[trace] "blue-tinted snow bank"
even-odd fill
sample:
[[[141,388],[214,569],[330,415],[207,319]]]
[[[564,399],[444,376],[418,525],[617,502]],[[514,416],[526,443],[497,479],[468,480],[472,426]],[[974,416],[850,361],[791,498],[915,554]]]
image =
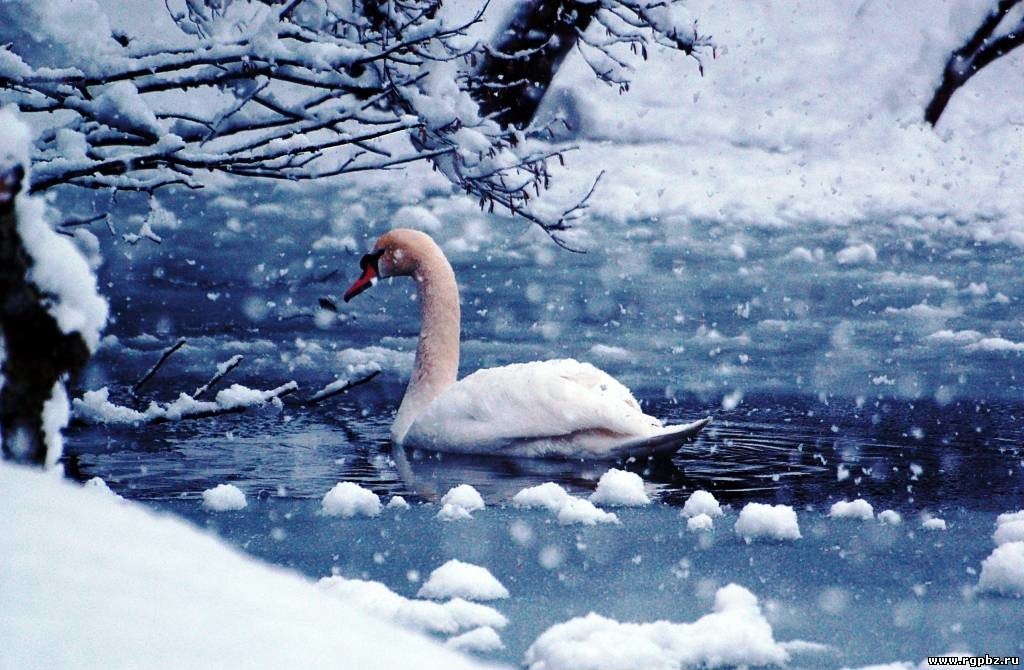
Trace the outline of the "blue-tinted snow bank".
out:
[[[475,664],[427,639],[326,595],[295,573],[255,561],[175,518],[157,514],[99,490],[60,481],[56,476],[0,464],[0,532],[5,548],[0,554],[0,644],[4,668],[203,668],[226,667],[269,668],[471,668]]]

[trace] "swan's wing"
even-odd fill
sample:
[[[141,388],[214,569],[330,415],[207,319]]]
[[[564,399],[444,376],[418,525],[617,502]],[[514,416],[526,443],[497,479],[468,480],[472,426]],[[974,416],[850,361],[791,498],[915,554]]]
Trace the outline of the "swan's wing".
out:
[[[561,359],[480,370],[459,381],[439,396],[416,418],[404,441],[406,445],[463,450],[473,450],[495,444],[573,435],[577,433],[592,433],[612,436],[643,437],[651,435],[661,427],[661,422],[643,413],[638,403],[626,387],[596,367],[570,359]]]

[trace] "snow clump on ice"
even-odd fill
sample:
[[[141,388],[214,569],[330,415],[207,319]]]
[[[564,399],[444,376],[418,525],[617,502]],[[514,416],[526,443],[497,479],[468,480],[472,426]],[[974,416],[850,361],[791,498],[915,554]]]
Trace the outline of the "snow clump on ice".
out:
[[[902,516],[897,512],[890,509],[886,509],[878,514],[878,519],[881,523],[894,526],[902,523]]]
[[[522,489],[512,499],[512,503],[516,506],[530,508],[544,508],[556,514],[572,497],[563,487],[553,482],[547,482],[539,485]]]
[[[742,510],[734,528],[735,532],[749,543],[753,540],[760,538],[780,540],[795,540],[801,538],[796,512],[788,505],[771,505],[759,503],[748,503]]]
[[[649,623],[624,623],[592,613],[550,627],[536,639],[526,652],[525,663],[530,670],[633,670],[637,668],[654,668],[671,669],[688,667],[783,666],[790,658],[785,646],[774,639],[771,625],[762,614],[755,595],[739,585],[730,584],[718,590],[715,596],[714,611],[692,623],[675,623],[664,621]]]
[[[590,500],[595,503],[607,505],[630,506],[642,506],[650,504],[650,500],[645,491],[642,478],[637,474],[623,470],[612,468],[603,474],[594,493],[590,496]]]
[[[557,521],[562,525],[578,524],[593,525],[600,523],[619,523],[618,517],[613,513],[599,509],[588,500],[572,496],[561,486],[551,481],[543,484],[523,489],[512,498],[513,504],[518,507],[546,509],[556,516]]]
[[[392,496],[386,506],[388,509],[405,510],[409,509],[410,507],[409,503],[400,495]]]
[[[442,603],[407,598],[396,593],[380,582],[346,578],[339,576],[321,578],[317,584],[318,588],[336,598],[380,619],[391,621],[410,628],[433,633],[449,635],[480,627],[503,628],[508,622],[506,617],[496,610],[486,605],[470,602],[461,598],[455,598]]]
[[[843,500],[835,503],[831,507],[829,516],[835,518],[840,518],[857,519],[866,521],[874,519],[873,507],[866,501],[862,499],[857,499],[851,502]]]
[[[718,502],[710,492],[703,490],[697,490],[689,496],[682,510],[683,517],[695,517],[702,514],[712,517],[722,516],[723,512]]]
[[[709,531],[713,529],[713,521],[712,517],[705,513],[701,513],[688,519],[687,524],[688,531],[694,532]]]
[[[381,506],[379,497],[372,492],[352,482],[339,482],[323,497],[321,509],[324,515],[348,518],[359,516],[375,517],[381,513]]]
[[[472,519],[472,512],[483,509],[485,505],[483,498],[473,487],[467,484],[462,484],[450,489],[440,500],[442,507],[437,514],[436,518],[447,521]]]
[[[446,647],[460,651],[483,653],[496,651],[504,649],[504,645],[498,633],[492,628],[488,626],[481,626],[460,635],[449,638],[445,643]]]
[[[509,597],[509,592],[486,568],[453,559],[432,571],[426,583],[419,590],[416,596],[437,599],[460,597],[472,600],[491,600]]]
[[[982,568],[978,586],[980,591],[1012,596],[1024,597],[1024,541],[1015,541],[1003,544],[995,549],[982,563]]]
[[[202,492],[203,506],[207,509],[213,511],[235,511],[243,509],[247,506],[246,498],[244,492],[237,487],[231,484],[222,484]]]
[[[933,531],[943,531],[947,530],[947,525],[944,519],[933,517],[924,520],[921,525],[922,529]]]
[[[994,542],[998,545],[1002,545],[1012,542],[1024,541],[1024,511],[1012,513],[1005,513],[1000,515],[997,519],[997,527],[993,537]]]

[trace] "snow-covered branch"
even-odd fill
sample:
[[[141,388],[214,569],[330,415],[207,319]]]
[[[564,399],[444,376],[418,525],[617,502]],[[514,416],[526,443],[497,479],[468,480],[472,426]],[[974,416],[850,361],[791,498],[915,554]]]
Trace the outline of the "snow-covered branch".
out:
[[[496,45],[480,45],[466,35],[472,26],[485,19],[487,1],[468,18],[453,22],[438,0],[405,0],[383,3],[372,0],[261,0],[258,4],[216,0],[167,0],[167,10],[182,33],[152,44],[125,34],[113,34],[114,44],[69,67],[51,68],[30,63],[11,45],[0,47],[0,98],[17,104],[26,113],[50,114],[56,124],[38,138],[33,154],[32,193],[62,185],[149,192],[170,186],[201,188],[206,173],[296,181],[393,168],[428,159],[457,187],[489,209],[501,208],[529,219],[557,238],[567,223],[536,214],[530,204],[551,182],[547,163],[565,149],[534,141],[545,129],[530,127],[538,103],[564,56],[577,45],[601,79],[628,88],[629,50],[646,56],[649,43],[664,44],[697,57],[710,42],[678,14],[676,0],[530,1],[518,10]]]

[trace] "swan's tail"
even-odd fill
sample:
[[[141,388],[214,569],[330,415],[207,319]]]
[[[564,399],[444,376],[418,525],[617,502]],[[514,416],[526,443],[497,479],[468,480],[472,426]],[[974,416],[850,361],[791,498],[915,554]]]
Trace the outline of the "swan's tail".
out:
[[[685,443],[695,438],[699,432],[713,420],[710,416],[690,423],[681,425],[666,426],[653,436],[631,439],[615,446],[609,453],[609,457],[618,459],[634,457],[639,458],[659,455],[664,456],[671,456]]]

